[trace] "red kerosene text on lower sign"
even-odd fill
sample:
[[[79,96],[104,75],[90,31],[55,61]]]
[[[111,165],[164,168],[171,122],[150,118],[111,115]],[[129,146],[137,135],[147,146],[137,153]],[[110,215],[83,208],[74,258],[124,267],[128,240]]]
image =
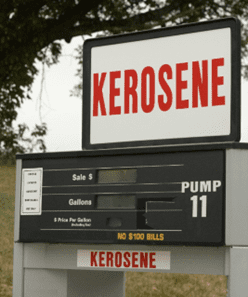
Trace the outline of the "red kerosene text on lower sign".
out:
[[[90,257],[90,266],[93,267],[115,267],[120,268],[118,267],[131,268],[156,268],[156,261],[155,257],[156,253],[154,252],[129,252],[127,251],[123,253],[122,252],[100,251],[91,251]]]

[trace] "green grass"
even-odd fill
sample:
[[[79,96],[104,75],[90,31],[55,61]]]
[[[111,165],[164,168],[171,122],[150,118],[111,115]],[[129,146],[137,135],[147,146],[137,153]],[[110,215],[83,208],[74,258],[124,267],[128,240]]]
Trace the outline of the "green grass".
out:
[[[126,272],[126,297],[154,297],[158,296],[163,297],[226,297],[226,286],[227,280],[226,276],[200,275],[171,274],[167,273],[152,273]],[[14,215],[15,183],[15,167],[0,166],[0,297],[12,297],[12,283],[13,261]]]
[[[227,288],[226,286],[227,280],[226,276],[220,275],[217,276],[213,275],[201,275],[158,273],[153,273],[127,272],[126,275],[126,297],[187,297],[226,297],[227,293]]]
[[[8,297],[12,296],[13,255],[14,235],[14,215],[15,193],[15,167],[0,166],[0,297]]]

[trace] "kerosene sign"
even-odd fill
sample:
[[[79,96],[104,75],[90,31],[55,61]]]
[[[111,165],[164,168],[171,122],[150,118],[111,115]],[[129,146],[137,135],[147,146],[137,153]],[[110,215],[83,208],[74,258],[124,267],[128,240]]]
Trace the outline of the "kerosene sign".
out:
[[[240,55],[239,24],[234,18],[216,21],[86,41],[84,52],[84,106],[83,145],[84,151],[74,152],[18,156],[22,161],[22,187],[21,194],[20,241],[79,243],[214,245],[220,246],[225,244],[225,235],[226,221],[225,212],[226,168],[227,150],[233,148],[231,144],[221,142],[238,140],[240,135],[239,60]],[[113,256],[117,265],[123,260],[129,266],[128,254],[108,254],[106,260]],[[147,147],[126,148],[134,145]],[[191,145],[198,142],[209,143]],[[100,255],[99,264],[103,263]]]
[[[240,136],[240,22],[233,18],[225,19],[89,40],[84,44],[83,71],[83,150],[79,151],[36,154],[21,154],[16,157],[16,181],[13,288],[13,296],[74,296],[76,292],[84,292],[85,296],[125,296],[125,271],[208,274],[228,276],[228,292],[230,296],[247,296],[248,260],[248,174],[248,143],[238,143]]]
[[[89,148],[98,148],[131,146],[155,144],[169,144],[217,141],[239,141],[239,107],[240,63],[240,34],[238,20],[230,19],[199,23],[195,24],[96,39],[88,39],[84,45],[84,105],[83,146]]]

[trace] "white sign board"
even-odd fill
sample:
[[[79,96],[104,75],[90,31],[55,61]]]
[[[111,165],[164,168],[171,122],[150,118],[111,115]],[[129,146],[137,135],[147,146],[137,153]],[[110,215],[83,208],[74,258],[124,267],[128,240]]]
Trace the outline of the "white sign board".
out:
[[[98,268],[124,268],[137,270],[138,269],[152,269],[156,270],[159,269],[170,270],[171,255],[169,251],[153,251],[155,252],[147,251],[122,251],[106,250],[102,251],[98,250],[93,251],[89,250],[78,250],[77,255],[77,267]]]
[[[89,92],[84,100],[89,102],[87,124],[90,128],[89,135],[89,146],[120,146],[151,142],[165,140],[166,144],[175,143],[194,142],[198,138],[200,143],[204,138],[216,141],[220,139],[227,140],[233,139],[232,122],[233,94],[232,86],[234,78],[232,74],[234,64],[232,47],[234,33],[230,24],[234,23],[233,19],[229,19],[228,26],[226,22],[222,28],[218,22],[199,23],[207,28],[198,31],[196,26],[179,27],[182,30],[176,31],[177,27],[163,30],[157,33],[156,29],[151,38],[141,39],[145,36],[127,35],[122,42],[113,36],[110,42],[101,43],[102,39],[95,46],[90,39],[86,46],[90,46],[90,57]],[[237,107],[238,98],[235,98]]]

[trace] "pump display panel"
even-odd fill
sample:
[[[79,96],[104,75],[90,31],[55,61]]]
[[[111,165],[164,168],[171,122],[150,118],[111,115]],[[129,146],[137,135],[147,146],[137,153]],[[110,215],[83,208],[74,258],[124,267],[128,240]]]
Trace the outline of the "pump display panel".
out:
[[[224,245],[224,212],[225,206],[224,197],[225,153],[222,149],[215,151],[194,151],[190,152],[121,154],[110,155],[90,154],[84,151],[78,156],[62,156],[58,154],[45,154],[39,159],[35,158],[30,155],[22,160],[21,211],[20,218],[20,242],[80,243],[165,244],[206,245]]]

